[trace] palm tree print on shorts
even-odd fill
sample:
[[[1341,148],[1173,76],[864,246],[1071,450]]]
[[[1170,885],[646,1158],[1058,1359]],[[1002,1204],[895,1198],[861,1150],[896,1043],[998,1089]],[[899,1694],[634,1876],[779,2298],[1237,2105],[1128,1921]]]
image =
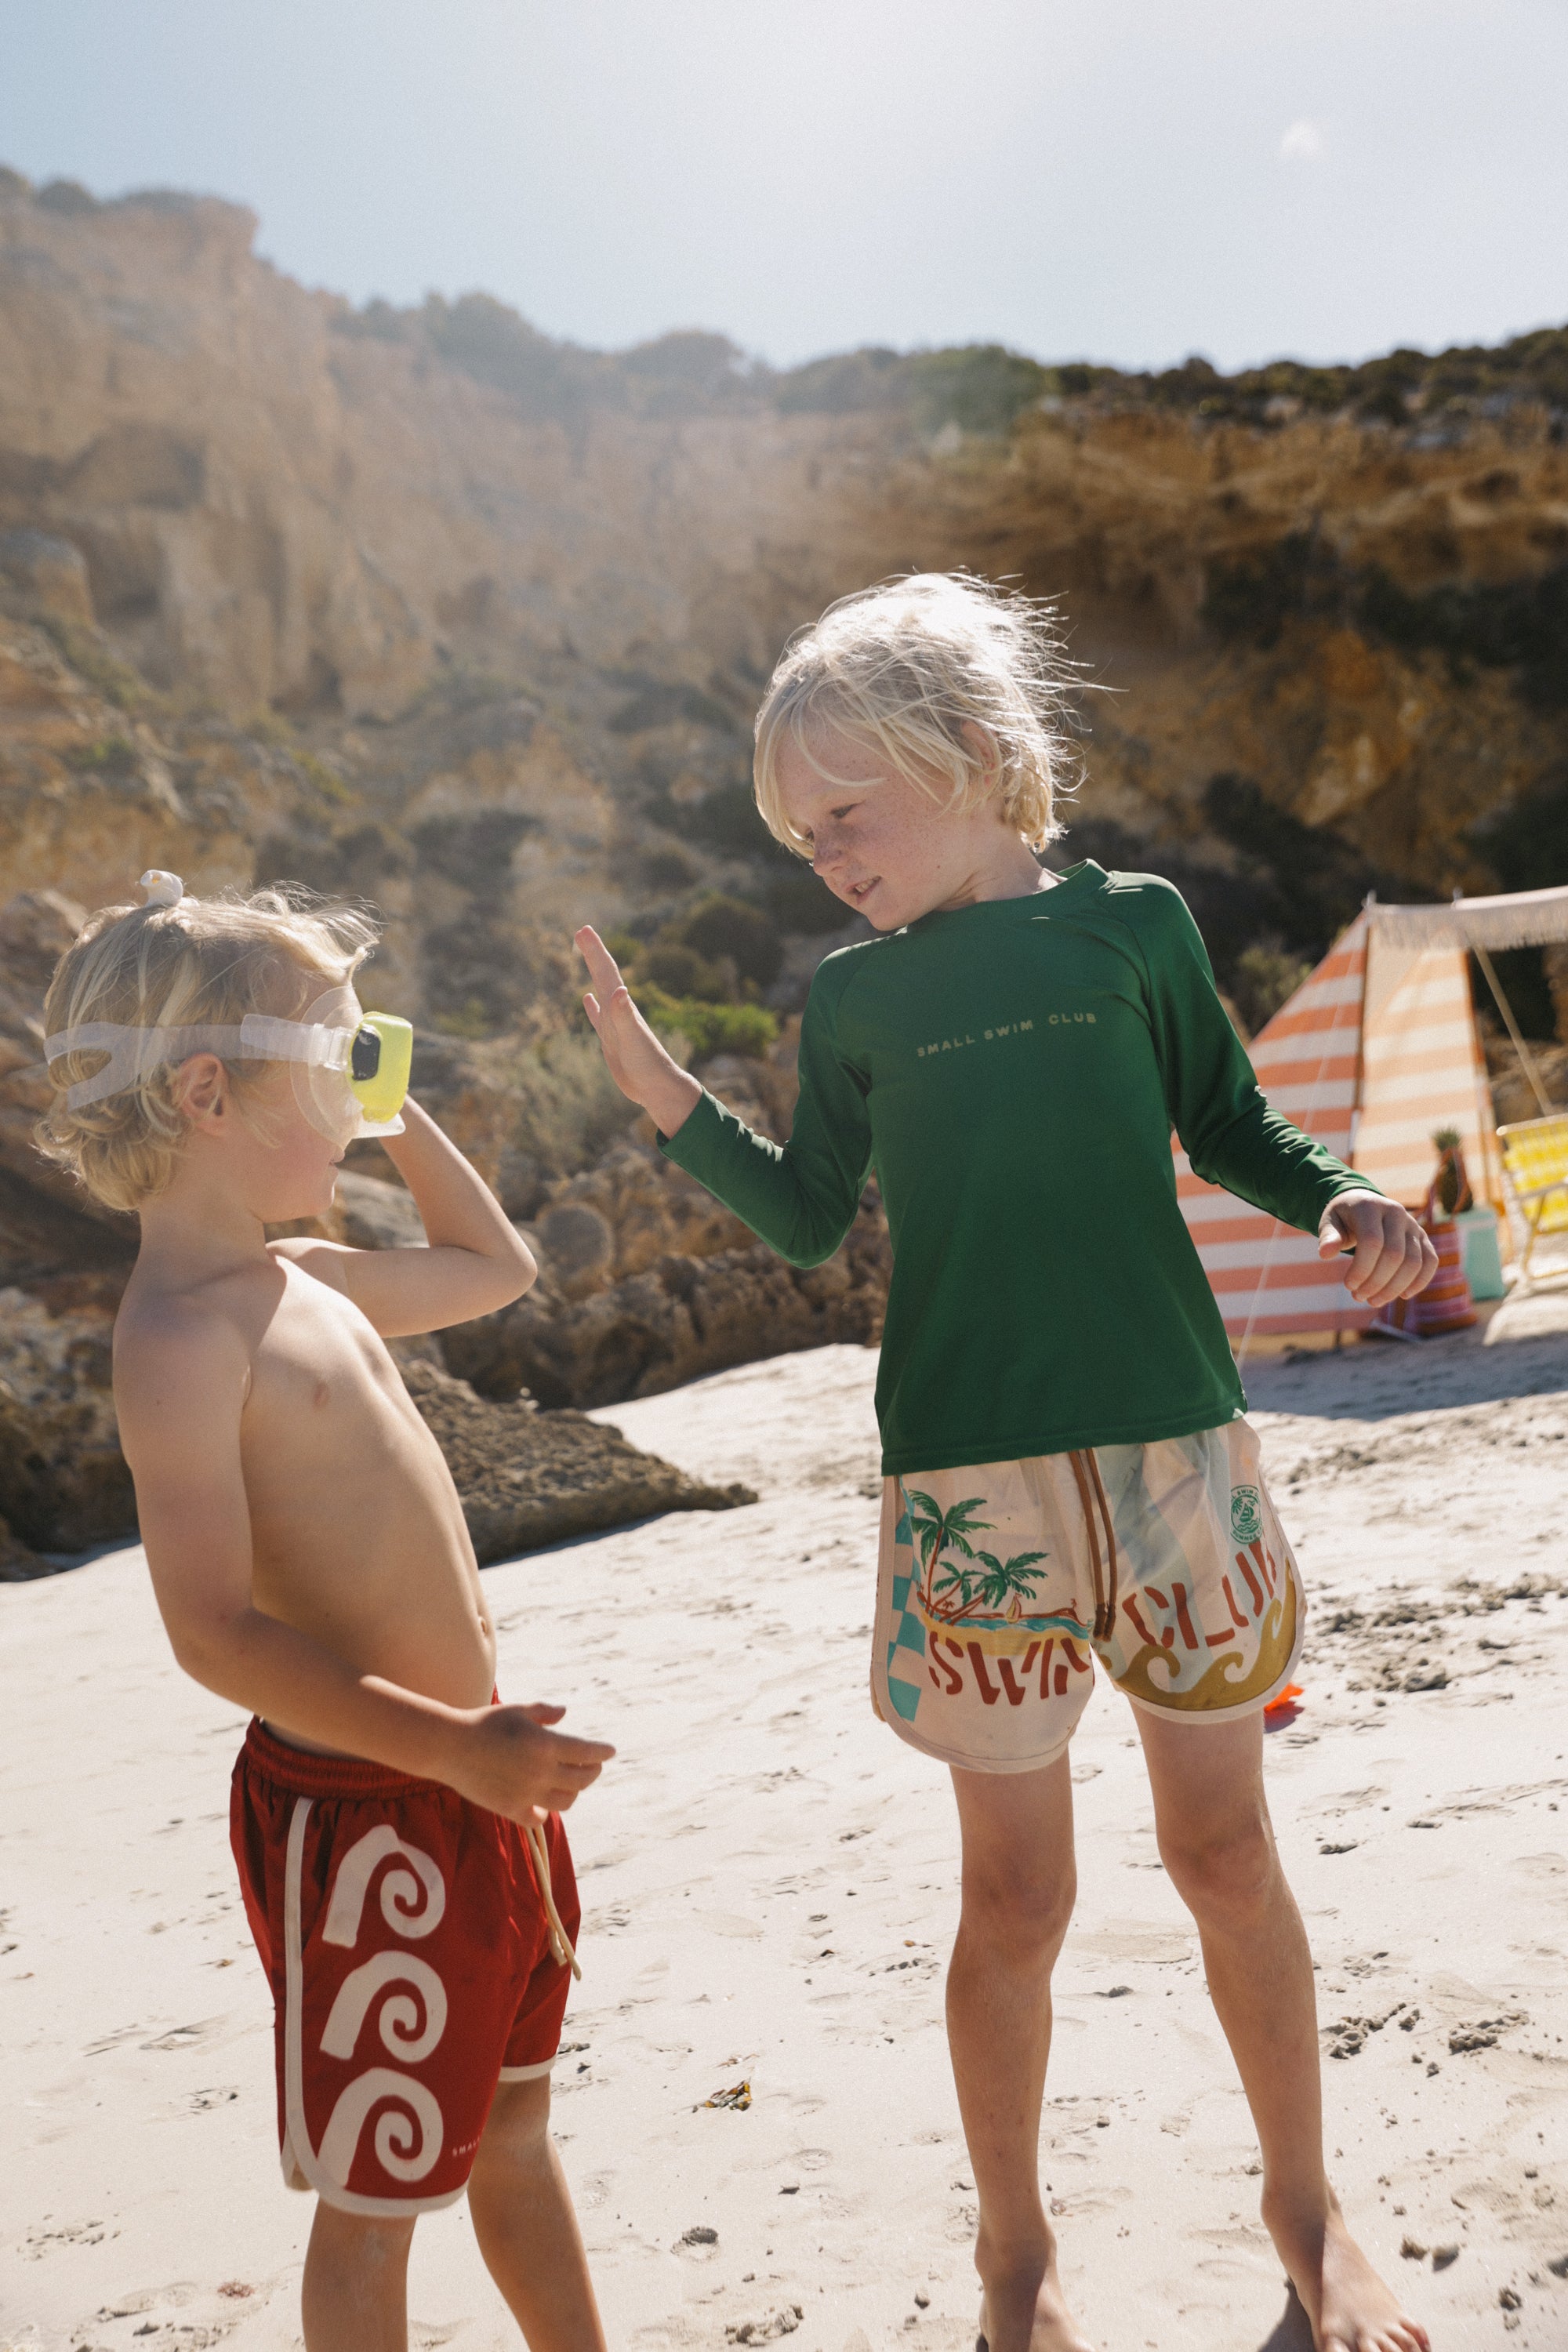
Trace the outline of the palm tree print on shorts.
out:
[[[971,1538],[991,1530],[991,1523],[974,1515],[987,1506],[984,1496],[963,1498],[943,1510],[933,1496],[921,1489],[903,1489],[905,1507],[903,1528],[919,1555],[920,1566],[912,1598],[931,1633],[960,1625],[990,1639],[984,1645],[1012,1649],[1048,1630],[1085,1633],[1074,1615],[1037,1613],[1026,1605],[1035,1602],[1038,1564],[1049,1557],[1045,1550],[1025,1551],[1004,1559],[971,1542]]]

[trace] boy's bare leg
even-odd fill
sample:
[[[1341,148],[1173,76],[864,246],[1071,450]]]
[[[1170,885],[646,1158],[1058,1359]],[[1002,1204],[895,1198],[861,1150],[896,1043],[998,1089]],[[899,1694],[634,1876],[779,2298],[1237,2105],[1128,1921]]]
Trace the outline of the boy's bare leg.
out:
[[[481,2255],[521,2327],[531,2352],[605,2352],[605,2343],[577,2221],[550,2131],[550,2082],[545,2078],[499,2084],[468,2186],[469,2210]]]
[[[407,2352],[406,2273],[415,2221],[380,2221],[346,2213],[318,2200],[304,2267],[301,2295],[303,2331],[308,2352]]]
[[[980,2205],[975,2258],[984,2290],[983,2329],[990,2352],[1091,2352],[1067,2309],[1058,2280],[1055,2240],[1039,2195],[1038,2137],[1052,2019],[1049,1980],[1072,1911],[1076,1890],[1070,1774],[1067,1757],[1042,1770],[1012,1776],[952,1769],[963,1837],[963,1909],[947,1982],[947,2022],[956,2087]]]
[[[1426,2331],[1408,2318],[1350,2234],[1324,2168],[1315,1992],[1306,1934],[1276,1849],[1262,1781],[1262,1716],[1204,1724],[1167,1720],[1138,1708],[1137,1718],[1149,1769],[1162,1858],[1198,1926],[1211,1998],[1238,2068],[1259,2137],[1263,2164],[1263,2217],[1311,2324],[1320,2352],[1430,2352]]]

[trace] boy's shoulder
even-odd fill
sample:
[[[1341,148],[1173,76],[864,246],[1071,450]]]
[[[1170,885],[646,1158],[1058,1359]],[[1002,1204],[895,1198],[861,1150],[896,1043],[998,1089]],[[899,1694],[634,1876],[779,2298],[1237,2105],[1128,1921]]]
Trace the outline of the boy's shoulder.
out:
[[[117,1315],[113,1336],[113,1383],[123,1438],[156,1426],[193,1431],[206,1424],[218,1400],[241,1393],[249,1361],[249,1349],[240,1322],[208,1286],[190,1288],[133,1277]]]
[[[1194,933],[1191,911],[1177,885],[1155,872],[1101,868],[1093,859],[1084,859],[1061,877],[1061,885],[1071,886],[1059,911],[1092,927],[1099,921],[1133,932],[1146,950]],[[849,943],[828,953],[816,967],[809,992],[810,1009],[818,1017],[834,1018],[849,989],[865,975],[876,971],[891,982],[900,952],[912,947],[919,954],[925,937],[918,927],[908,927]],[[1044,908],[1054,913],[1052,891],[1043,900]]]
[[[1193,932],[1194,926],[1191,911],[1178,886],[1159,873],[1093,867],[1087,889],[1077,903],[1100,914],[1103,919],[1134,932],[1142,943],[1152,944]]]
[[[216,1286],[162,1282],[134,1272],[121,1300],[114,1325],[115,1364],[185,1351],[206,1351],[240,1336],[238,1324]]]
[[[873,951],[891,948],[907,936],[903,931],[874,935],[832,950],[819,962],[810,982],[809,1001],[815,1012],[834,1011],[851,983],[871,967],[867,959]]]
[[[1156,918],[1186,906],[1179,887],[1164,876],[1147,870],[1101,869],[1086,861],[1091,869],[1091,880],[1097,896],[1119,915],[1134,920],[1142,911]]]

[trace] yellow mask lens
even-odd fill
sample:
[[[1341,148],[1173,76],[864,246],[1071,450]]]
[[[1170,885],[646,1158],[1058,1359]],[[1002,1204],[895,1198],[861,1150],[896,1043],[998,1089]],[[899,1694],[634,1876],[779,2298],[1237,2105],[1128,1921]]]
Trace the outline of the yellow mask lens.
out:
[[[351,1052],[349,1077],[352,1090],[366,1119],[379,1123],[394,1119],[399,1113],[406,1097],[411,1068],[413,1032],[408,1021],[381,1013],[367,1013],[354,1036]]]

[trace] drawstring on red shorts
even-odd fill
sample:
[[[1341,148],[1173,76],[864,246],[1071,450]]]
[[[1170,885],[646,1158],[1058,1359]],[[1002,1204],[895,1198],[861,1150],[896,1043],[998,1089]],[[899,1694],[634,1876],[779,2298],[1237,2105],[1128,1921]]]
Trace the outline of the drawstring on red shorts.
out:
[[[522,1824],[533,1863],[537,1885],[549,1926],[552,1954],[558,1964],[570,1967],[574,1978],[580,1981],[583,1973],[571,1941],[561,1920],[553,1898],[547,1849],[543,1831],[536,1823]]]
[[[552,1955],[558,1965],[569,1966],[574,1979],[580,1981],[583,1974],[572,1943],[560,1918],[553,1897],[547,1847],[543,1829],[534,1822],[521,1823],[534,1869],[536,1883],[549,1927]],[[500,1706],[499,1686],[492,1685],[491,1706]]]

